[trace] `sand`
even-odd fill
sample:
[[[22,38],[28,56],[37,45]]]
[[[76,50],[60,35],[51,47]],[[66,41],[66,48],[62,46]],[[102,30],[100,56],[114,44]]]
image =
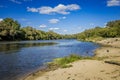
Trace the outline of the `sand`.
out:
[[[111,61],[118,62],[119,64],[120,60],[120,38],[109,38],[111,39],[107,39],[100,41],[96,42],[99,43],[103,45],[110,45],[108,46],[102,47],[96,50],[95,53],[96,55],[94,60],[82,60],[71,63],[73,66],[69,68],[60,68],[56,70],[43,73],[42,75],[36,74],[39,76],[33,76],[35,75],[27,77],[25,80],[120,80],[120,66],[115,64],[104,63],[106,62],[104,61]],[[97,59],[99,58],[103,58],[101,60]]]
[[[120,38],[107,38],[109,39],[100,40],[102,41],[97,41],[97,43],[99,43],[103,45],[106,45],[114,47],[120,48]]]
[[[119,67],[115,65],[113,65],[107,64],[101,61],[91,60],[81,60],[83,61],[79,61],[72,63],[73,67],[64,69],[60,69],[53,71],[49,71],[51,72],[46,73],[42,76],[38,77],[35,79],[33,80],[120,80],[120,67]]]
[[[98,41],[97,43],[99,43],[106,46],[106,47],[102,47],[97,49],[95,52],[97,54],[96,56],[98,57],[109,57],[106,59],[105,60],[109,60],[109,61],[117,61],[117,62],[120,62],[120,38],[109,38],[109,39],[105,39],[106,40]],[[107,46],[106,45],[107,45]]]

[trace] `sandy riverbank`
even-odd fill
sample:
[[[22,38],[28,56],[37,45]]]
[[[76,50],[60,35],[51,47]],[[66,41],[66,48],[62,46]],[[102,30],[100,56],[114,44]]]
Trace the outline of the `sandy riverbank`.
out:
[[[96,50],[95,53],[96,55],[94,60],[82,60],[71,63],[73,66],[69,68],[60,68],[56,70],[47,72],[41,72],[41,71],[26,78],[25,80],[120,80],[120,67],[119,65],[106,63],[106,61],[112,62],[111,61],[119,63],[120,61],[120,38],[113,38],[115,39],[110,38],[112,39],[107,39],[100,41],[96,42],[101,44],[103,45],[107,45],[106,47],[102,47]]]

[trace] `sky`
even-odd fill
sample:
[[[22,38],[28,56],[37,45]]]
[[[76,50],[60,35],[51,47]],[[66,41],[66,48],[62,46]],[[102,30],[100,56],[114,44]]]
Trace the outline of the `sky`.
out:
[[[107,22],[115,20],[120,20],[120,0],[0,0],[0,21],[1,21],[5,18],[12,18],[20,23],[22,27],[31,26],[34,28],[45,31],[53,30],[55,32],[62,34],[73,34],[81,32],[87,29],[93,28],[97,26],[104,27]]]

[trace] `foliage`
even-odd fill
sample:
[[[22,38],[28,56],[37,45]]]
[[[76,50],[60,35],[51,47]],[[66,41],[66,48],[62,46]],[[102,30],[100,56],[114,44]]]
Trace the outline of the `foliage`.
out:
[[[91,41],[97,39],[95,40],[99,40],[103,38],[109,38],[120,37],[120,20],[115,20],[117,21],[111,21],[107,23],[106,27],[102,28],[101,27],[97,27],[90,29],[84,31],[84,32],[76,34],[77,37],[75,37],[79,40],[81,40],[85,41],[83,40],[87,41]]]
[[[106,27],[103,28],[98,26],[94,28],[86,30],[83,32],[77,34],[67,35],[61,35],[56,33],[52,31],[45,32],[45,31],[38,30],[34,28],[30,27],[32,26],[22,27],[21,29],[21,25],[17,22],[19,21],[14,20],[11,18],[6,18],[1,21],[0,22],[0,40],[46,40],[61,39],[76,39],[86,41],[100,40],[104,38],[109,38],[120,37],[120,20],[112,21],[108,22],[106,26]]]
[[[46,32],[39,30],[36,29],[31,27],[32,26],[29,26],[21,28],[20,24],[16,21],[11,18],[7,18],[3,19],[0,23],[0,40],[47,40],[58,39],[62,39],[62,35],[56,33],[52,31]]]
[[[2,19],[4,20],[0,22],[0,36],[2,40],[15,40],[17,37],[19,33],[20,25],[18,22],[10,18],[4,18],[6,19]]]
[[[48,65],[50,67],[54,67],[52,66],[57,67],[61,67],[64,68],[73,66],[68,64],[78,60],[86,59],[90,59],[90,57],[83,57],[75,54],[71,54],[71,55],[61,58],[57,58],[52,61],[54,62],[49,62]]]

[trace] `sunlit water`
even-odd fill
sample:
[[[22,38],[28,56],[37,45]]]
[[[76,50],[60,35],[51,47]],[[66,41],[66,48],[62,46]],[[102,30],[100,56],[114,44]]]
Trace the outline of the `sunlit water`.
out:
[[[42,41],[29,41],[11,42],[0,42],[0,80],[19,80],[22,75],[27,74],[34,70],[36,70],[41,67],[43,67],[45,63],[51,61],[55,58],[67,56],[74,53],[83,56],[91,56],[95,55],[93,53],[95,49],[99,47],[100,46],[96,44],[91,42],[82,42],[75,40],[46,40]],[[53,44],[56,43],[58,44]]]

